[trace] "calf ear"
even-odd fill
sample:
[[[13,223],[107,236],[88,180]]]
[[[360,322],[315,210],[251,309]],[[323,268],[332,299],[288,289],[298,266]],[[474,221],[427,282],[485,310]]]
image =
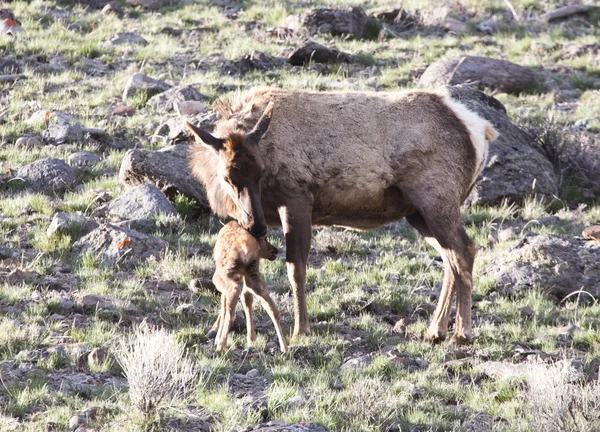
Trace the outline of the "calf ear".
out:
[[[188,129],[189,129],[199,142],[212,149],[218,152],[223,149],[225,140],[220,138],[215,137],[211,134],[201,129],[186,121],[185,124]]]
[[[246,139],[246,143],[253,145],[258,145],[262,137],[269,127],[274,106],[273,102],[270,102],[255,126],[250,133],[247,134]]]

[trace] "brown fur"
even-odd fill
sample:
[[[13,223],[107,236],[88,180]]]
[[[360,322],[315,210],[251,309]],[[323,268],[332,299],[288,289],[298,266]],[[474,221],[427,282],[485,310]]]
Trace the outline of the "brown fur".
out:
[[[304,285],[312,225],[336,225],[359,229],[370,229],[406,217],[441,254],[446,267],[441,299],[427,335],[431,340],[445,339],[451,299],[457,292],[460,312],[455,338],[469,340],[471,331],[470,310],[474,249],[461,224],[460,208],[482,167],[468,128],[439,94],[427,92],[379,93],[325,93],[272,89],[257,89],[228,101],[219,101],[218,108],[223,118],[216,126],[214,135],[222,137],[248,133],[270,102],[275,106],[269,129],[260,142],[258,164],[262,165],[261,202],[266,225],[282,225],[286,236],[288,273],[294,291],[295,309],[294,336],[309,330]],[[195,145],[190,162],[194,174],[206,185],[211,206],[218,215],[239,219],[240,215],[230,196],[219,189],[217,167],[223,156]],[[483,120],[486,129],[480,132],[487,138],[494,138],[495,130]],[[245,145],[236,149],[242,154],[251,151]]]
[[[242,294],[247,323],[247,335],[248,343],[252,343],[256,339],[252,314],[253,296],[260,300],[274,324],[282,352],[288,349],[279,322],[279,310],[269,294],[264,280],[259,271],[259,259],[264,258],[274,260],[277,254],[277,249],[268,243],[264,238],[256,239],[235,221],[231,221],[220,230],[214,250],[216,269],[213,279],[215,286],[221,293],[221,308],[216,325],[218,330],[215,342],[218,351],[226,348],[229,329],[235,317],[235,308]]]

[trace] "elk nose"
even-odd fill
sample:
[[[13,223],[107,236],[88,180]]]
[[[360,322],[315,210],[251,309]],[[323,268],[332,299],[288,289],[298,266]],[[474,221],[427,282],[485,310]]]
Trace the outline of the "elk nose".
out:
[[[252,225],[252,226],[249,230],[250,234],[257,238],[261,238],[266,236],[267,234],[267,228],[265,225],[256,223]]]

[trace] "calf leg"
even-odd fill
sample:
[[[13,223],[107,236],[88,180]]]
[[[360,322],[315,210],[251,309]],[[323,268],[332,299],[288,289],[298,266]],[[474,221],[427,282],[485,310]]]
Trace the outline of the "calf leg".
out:
[[[311,233],[312,227],[311,222],[312,202],[308,199],[299,199],[294,205],[282,207],[279,210],[280,217],[286,241],[286,260],[288,273],[288,277],[292,286],[294,301],[294,327],[292,339],[296,339],[300,335],[309,333],[310,329],[307,307],[305,290],[306,274],[306,268],[311,242]]]
[[[246,278],[245,279],[245,290],[247,290],[259,299],[272,321],[274,325],[280,346],[281,352],[287,352],[287,345],[280,324],[280,313],[275,302],[274,302],[266,288],[266,284],[260,274],[256,275],[252,275]]]
[[[241,281],[237,281],[225,275],[216,273],[212,280],[222,294],[221,311],[218,318],[219,326],[215,340],[216,351],[224,350],[227,346],[227,342],[228,334],[235,316],[235,309],[240,297],[242,290],[242,286]]]
[[[461,223],[459,209],[452,210],[440,205],[436,210],[429,213],[420,212],[407,217],[408,222],[420,231],[428,243],[434,247],[442,257],[444,265],[444,277],[438,303],[433,315],[431,323],[424,338],[438,343],[446,338],[452,300],[456,291],[457,295],[457,314],[455,330],[451,343],[461,343],[468,342],[472,336],[471,309],[472,283],[472,272],[475,255],[475,247],[467,235]]]
[[[245,290],[243,290],[243,305],[246,317],[247,337],[247,343],[252,344],[256,339],[256,337],[252,312],[253,300],[254,298],[252,293]]]

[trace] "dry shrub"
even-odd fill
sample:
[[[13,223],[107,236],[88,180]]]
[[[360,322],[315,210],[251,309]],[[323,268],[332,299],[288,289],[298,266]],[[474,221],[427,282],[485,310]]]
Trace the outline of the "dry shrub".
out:
[[[528,403],[527,407],[531,418],[533,428],[537,431],[544,432],[577,432],[596,431],[600,430],[600,422],[598,415],[600,404],[600,385],[596,382],[589,384],[579,384],[573,380],[573,373],[568,362],[559,362],[553,365],[536,364],[531,366],[526,374],[527,388],[526,398]]]
[[[551,115],[541,119],[528,119],[525,128],[532,134],[534,141],[534,146],[547,157],[552,164],[559,180],[560,198],[568,202],[591,202],[600,195],[600,148],[593,143],[589,135],[582,132],[572,132],[566,127],[558,124]]]
[[[174,334],[163,329],[152,328],[143,323],[132,332],[127,339],[121,340],[116,349],[116,357],[121,366],[128,381],[131,402],[138,412],[148,419],[158,413],[162,409],[174,406],[186,399],[195,386],[198,375],[198,369],[194,362],[188,358],[184,346],[177,341]]]

